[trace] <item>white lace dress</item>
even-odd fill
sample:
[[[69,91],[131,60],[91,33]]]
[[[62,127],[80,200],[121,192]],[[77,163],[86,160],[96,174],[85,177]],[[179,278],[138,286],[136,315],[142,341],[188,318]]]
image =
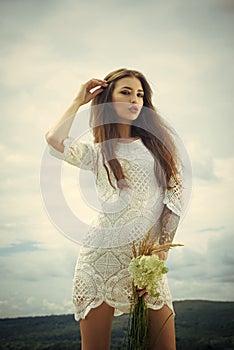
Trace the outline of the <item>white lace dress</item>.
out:
[[[81,168],[93,171],[96,181],[97,191],[103,210],[90,227],[89,232],[85,235],[75,269],[73,284],[73,300],[75,307],[75,320],[84,319],[90,310],[99,306],[104,302],[113,307],[116,315],[129,312],[132,293],[132,286],[128,271],[128,267],[132,256],[131,241],[142,239],[159,217],[165,203],[175,214],[180,215],[181,207],[178,190],[174,188],[163,193],[156,181],[154,170],[154,159],[140,139],[129,142],[118,142],[116,155],[120,162],[130,188],[121,190],[113,188],[109,183],[106,171],[103,165],[103,159],[100,153],[100,148],[98,144],[86,143],[68,138],[64,142],[65,148],[63,154],[51,148],[51,154]],[[174,312],[171,296],[168,285],[167,278],[165,274],[159,285],[160,298],[146,297],[148,308],[158,310],[165,304]],[[115,180],[111,174],[112,183],[115,184]]]

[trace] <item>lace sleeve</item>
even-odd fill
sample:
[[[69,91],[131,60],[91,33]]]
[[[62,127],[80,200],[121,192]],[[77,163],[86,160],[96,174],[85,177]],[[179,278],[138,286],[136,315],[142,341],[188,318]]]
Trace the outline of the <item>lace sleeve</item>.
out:
[[[173,212],[179,216],[181,215],[182,207],[182,179],[180,176],[178,184],[177,184],[173,178],[170,179],[169,183],[171,187],[170,189],[166,189],[164,198],[163,203]]]
[[[160,218],[160,227],[159,244],[161,244],[172,243],[179,223],[180,217],[171,210],[165,205],[164,204],[164,208]]]
[[[182,178],[180,177],[178,183],[172,178],[169,183],[171,188],[166,190],[163,202],[164,206],[160,219],[160,230],[159,243],[162,244],[168,243],[172,243],[174,237],[178,226],[182,210]]]
[[[64,147],[64,152],[62,153],[53,148],[51,145],[49,145],[50,149],[50,154],[71,164],[80,168],[93,171],[95,170],[95,166],[97,158],[97,156],[95,148],[93,144],[91,143],[83,142],[76,139],[75,140],[69,137],[63,141]]]

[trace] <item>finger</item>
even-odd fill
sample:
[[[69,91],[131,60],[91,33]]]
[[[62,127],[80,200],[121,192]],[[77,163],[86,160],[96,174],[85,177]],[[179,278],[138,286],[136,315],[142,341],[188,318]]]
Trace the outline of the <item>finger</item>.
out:
[[[139,297],[144,296],[142,295],[146,296],[148,295],[148,294],[145,289],[143,290],[138,293]]]
[[[105,81],[97,79],[92,79],[86,83],[86,86],[87,90],[91,90],[91,89],[96,87],[99,86],[107,87],[108,85]]]
[[[143,288],[138,288],[137,291],[138,291],[138,295],[141,296],[146,293],[146,288],[141,289]]]
[[[157,254],[159,259],[164,260],[166,260],[167,256],[167,252],[162,251]]]
[[[95,90],[92,94],[92,98],[96,97],[97,95],[101,93],[104,89],[103,88],[99,88]]]
[[[94,80],[96,80],[101,84],[108,85],[108,82],[106,80],[96,79]]]
[[[165,260],[166,260],[168,256],[169,255],[165,252],[164,251],[162,258],[160,259]]]
[[[104,85],[108,85],[108,82],[106,80],[96,79],[100,84]]]

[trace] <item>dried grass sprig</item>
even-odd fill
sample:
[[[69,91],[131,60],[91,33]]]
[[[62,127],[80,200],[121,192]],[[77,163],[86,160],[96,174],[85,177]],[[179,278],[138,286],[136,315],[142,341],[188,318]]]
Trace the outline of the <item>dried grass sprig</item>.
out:
[[[162,245],[156,244],[158,237],[151,238],[153,229],[153,226],[148,232],[144,239],[143,239],[136,245],[135,241],[133,241],[132,246],[133,257],[136,258],[137,256],[148,255],[156,254],[162,251],[167,251],[173,247],[179,246],[183,246],[183,244],[177,244],[167,243]]]

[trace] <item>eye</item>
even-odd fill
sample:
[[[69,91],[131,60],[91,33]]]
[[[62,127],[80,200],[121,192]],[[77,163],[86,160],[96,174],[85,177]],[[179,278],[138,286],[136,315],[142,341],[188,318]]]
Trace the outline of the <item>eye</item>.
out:
[[[144,94],[142,93],[138,93],[137,96],[143,98],[144,96]]]
[[[122,90],[121,93],[125,95],[129,95],[131,93],[127,90]]]

